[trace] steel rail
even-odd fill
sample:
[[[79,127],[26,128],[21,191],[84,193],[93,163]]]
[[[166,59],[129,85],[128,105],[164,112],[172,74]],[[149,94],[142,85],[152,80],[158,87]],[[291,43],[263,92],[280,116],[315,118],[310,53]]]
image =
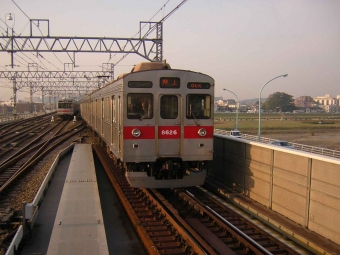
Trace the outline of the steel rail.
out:
[[[67,134],[63,134],[59,136],[61,137],[54,137],[54,139],[50,139],[50,144],[55,138],[60,138],[60,140],[59,140],[53,144],[41,153],[35,153],[34,156],[29,159],[29,163],[24,164],[20,169],[3,184],[0,188],[0,194],[13,183],[13,181],[17,178],[30,167],[33,165],[40,159],[54,149],[54,148],[68,139],[72,136],[81,131],[87,126],[83,125],[83,127],[78,129],[79,130],[72,130]],[[45,142],[41,144],[46,148],[47,147]]]
[[[273,253],[270,252],[262,246],[260,245],[247,235],[232,224],[211,208],[209,206],[205,205],[191,193],[187,190],[185,190],[186,195],[187,194],[194,200],[203,207],[205,208],[221,221],[227,226],[235,233],[244,240],[252,251],[256,254],[272,255],[271,254]]]
[[[52,126],[45,131],[32,141],[30,141],[30,143],[20,149],[14,154],[9,157],[2,162],[0,164],[0,173],[3,168],[4,165],[8,163],[13,159],[20,155],[21,154],[27,151],[32,144],[37,142],[44,136],[61,123],[62,122],[60,122],[56,124],[58,125]]]

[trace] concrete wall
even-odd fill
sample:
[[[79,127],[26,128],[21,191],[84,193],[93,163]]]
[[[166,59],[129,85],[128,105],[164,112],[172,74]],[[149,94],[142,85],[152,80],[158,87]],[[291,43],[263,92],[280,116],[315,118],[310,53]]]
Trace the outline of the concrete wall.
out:
[[[340,215],[340,160],[291,149],[287,149],[223,135],[214,135],[214,167],[207,175],[233,189],[242,193],[256,201],[319,234],[335,242],[340,244],[340,221],[338,215]]]

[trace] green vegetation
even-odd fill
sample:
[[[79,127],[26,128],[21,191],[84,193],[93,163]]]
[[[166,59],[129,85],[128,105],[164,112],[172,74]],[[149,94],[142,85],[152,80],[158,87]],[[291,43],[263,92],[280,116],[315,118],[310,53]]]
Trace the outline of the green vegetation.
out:
[[[303,122],[301,123],[314,124],[319,124],[317,125],[322,124],[335,124],[335,122],[333,121],[321,120],[319,121],[309,121]]]
[[[261,113],[261,117],[264,118],[273,118],[280,119],[281,117],[289,119],[296,119],[313,120],[332,119],[336,119],[340,120],[340,113],[335,114],[317,113],[296,113],[298,114],[292,113],[270,113],[264,112],[266,113]],[[236,115],[234,112],[232,113],[215,113],[214,116],[215,120],[218,118],[234,118],[235,120]],[[239,112],[239,118],[258,119],[258,113],[245,113],[241,112],[240,114]]]
[[[276,92],[276,93],[269,95],[269,96],[266,101],[262,104],[261,108],[263,108],[263,107],[267,110],[274,110],[274,111],[279,109],[280,110],[283,112],[296,110],[297,108],[294,104],[293,96],[287,94],[282,92]]]
[[[263,132],[268,131],[284,131],[288,132],[294,130],[305,130],[313,135],[316,129],[340,129],[340,114],[284,114],[282,115],[277,113],[273,114],[262,113],[261,116],[261,129]],[[238,129],[242,132],[248,133],[252,133],[257,132],[258,128],[258,114],[246,113],[240,113],[238,117]],[[230,130],[233,129],[236,121],[236,113],[215,113],[215,117],[214,128],[226,130]]]

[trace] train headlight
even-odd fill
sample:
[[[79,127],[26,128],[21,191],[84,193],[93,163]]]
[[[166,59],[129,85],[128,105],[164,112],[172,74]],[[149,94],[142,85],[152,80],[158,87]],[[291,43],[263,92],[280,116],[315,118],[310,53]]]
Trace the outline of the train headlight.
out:
[[[131,132],[134,137],[139,137],[141,135],[141,131],[138,129],[136,128],[131,131],[133,132]]]
[[[198,131],[198,135],[204,137],[202,136],[206,136],[207,132],[204,128],[200,128]]]

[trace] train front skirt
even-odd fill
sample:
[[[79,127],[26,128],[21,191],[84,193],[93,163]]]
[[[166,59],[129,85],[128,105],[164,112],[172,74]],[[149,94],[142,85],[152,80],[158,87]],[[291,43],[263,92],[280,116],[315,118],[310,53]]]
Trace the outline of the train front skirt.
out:
[[[148,176],[146,172],[126,172],[125,175],[128,181],[132,187],[145,188],[176,188],[192,186],[196,186],[203,185],[205,180],[207,171],[203,170],[201,171],[190,171],[190,175],[184,175],[182,179],[157,179],[153,177]]]

